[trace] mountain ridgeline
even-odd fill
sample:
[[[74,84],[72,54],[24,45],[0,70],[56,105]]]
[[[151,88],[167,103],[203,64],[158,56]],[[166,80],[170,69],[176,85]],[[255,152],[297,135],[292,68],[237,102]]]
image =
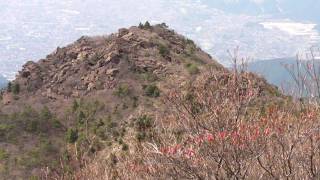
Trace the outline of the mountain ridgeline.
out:
[[[232,72],[223,67],[202,50],[191,40],[176,33],[164,24],[154,25],[148,23],[128,28],[122,28],[116,33],[107,36],[83,37],[66,47],[58,48],[52,53],[37,62],[27,62],[17,76],[6,89],[2,91],[0,118],[0,159],[1,163],[0,176],[6,179],[28,178],[41,179],[46,177],[72,179],[99,179],[98,175],[90,177],[89,169],[95,164],[107,165],[108,172],[106,177],[115,178],[127,178],[120,175],[120,170],[116,167],[126,167],[139,162],[141,149],[151,143],[161,143],[166,132],[162,129],[164,124],[163,118],[170,123],[174,123],[169,115],[175,105],[187,103],[180,111],[191,113],[186,117],[195,119],[200,114],[206,112],[205,99],[196,99],[201,91],[211,93],[208,97],[215,97],[211,104],[217,107],[227,105],[223,102],[231,102],[232,93],[236,92],[237,96],[250,96],[249,110],[254,111],[270,103],[283,102],[284,97],[280,94],[274,86],[270,85],[263,79],[251,73],[243,73],[235,78],[236,71]],[[182,101],[174,105],[170,103],[173,96]],[[172,131],[177,137],[188,131]],[[235,101],[235,108],[241,102]],[[127,161],[132,156],[132,162]]]
[[[132,27],[129,29],[120,29],[118,33],[103,37],[82,37],[74,43],[64,48],[59,48],[53,53],[36,63],[30,61],[25,64],[14,82],[20,86],[20,94],[27,96],[37,94],[44,98],[59,100],[69,98],[79,98],[86,95],[109,91],[118,86],[120,81],[128,80],[134,87],[133,77],[143,74],[152,74],[149,76],[159,76],[165,78],[173,74],[185,74],[189,70],[191,74],[195,74],[206,64],[210,64],[218,69],[222,69],[222,66],[211,60],[210,56],[199,49],[192,41],[174,33],[174,31],[168,30],[162,27],[166,25],[156,25],[158,26],[144,28]]]

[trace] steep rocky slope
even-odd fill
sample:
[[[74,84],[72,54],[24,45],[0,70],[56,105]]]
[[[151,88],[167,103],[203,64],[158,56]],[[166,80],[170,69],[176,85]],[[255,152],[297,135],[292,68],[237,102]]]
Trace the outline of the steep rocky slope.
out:
[[[274,87],[267,84],[265,80],[259,78],[252,74],[247,74],[239,79],[233,79],[233,73],[224,68],[199,48],[190,40],[167,28],[165,24],[151,26],[147,24],[120,30],[116,33],[108,36],[83,37],[67,47],[59,48],[47,57],[36,62],[31,62],[26,63],[15,79],[6,90],[2,92],[2,97],[0,129],[1,140],[0,159],[2,163],[1,174],[8,179],[12,179],[20,177],[42,177],[49,176],[56,179],[62,174],[66,177],[76,177],[72,174],[78,170],[103,151],[107,153],[106,157],[110,158],[118,156],[127,151],[134,154],[138,145],[146,139],[158,137],[149,128],[158,126],[155,121],[165,115],[172,107],[165,103],[174,90],[187,94],[191,92],[196,93],[193,84],[201,79],[206,78],[209,90],[211,82],[219,82],[221,87],[227,88],[230,81],[240,82],[236,87],[239,94],[247,93],[248,86],[256,88],[255,104],[263,104],[271,98],[277,99],[280,95]]]
[[[98,93],[107,93],[119,85],[120,81],[139,81],[139,79],[132,80],[138,75],[145,73],[160,78],[169,79],[176,76],[185,77],[190,69],[191,74],[196,73],[202,68],[204,64],[210,64],[217,69],[223,69],[219,64],[211,60],[210,56],[199,49],[192,41],[174,33],[174,31],[166,29],[164,25],[156,25],[158,26],[144,28],[132,27],[128,29],[120,29],[118,33],[109,36],[97,37],[82,37],[74,43],[64,48],[59,48],[53,53],[36,63],[31,61],[25,64],[14,82],[20,86],[20,98],[30,99],[30,96],[38,95],[35,101],[42,99],[47,99],[60,101],[72,98],[77,98]],[[5,104],[11,102],[14,98],[9,94],[5,94]],[[136,82],[131,82],[134,87]]]

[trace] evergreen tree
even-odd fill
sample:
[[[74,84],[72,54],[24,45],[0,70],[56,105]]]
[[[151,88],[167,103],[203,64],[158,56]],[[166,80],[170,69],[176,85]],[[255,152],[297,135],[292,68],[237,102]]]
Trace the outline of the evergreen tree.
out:
[[[138,27],[141,29],[145,28],[144,27],[144,25],[140,22]]]
[[[12,90],[12,83],[10,81],[7,86],[7,92],[11,92]]]
[[[149,22],[147,21],[146,20],[144,27],[146,29],[151,29],[151,26]]]
[[[20,85],[18,83],[14,83],[12,86],[12,90],[13,94],[16,94],[14,95],[19,94],[20,90]]]

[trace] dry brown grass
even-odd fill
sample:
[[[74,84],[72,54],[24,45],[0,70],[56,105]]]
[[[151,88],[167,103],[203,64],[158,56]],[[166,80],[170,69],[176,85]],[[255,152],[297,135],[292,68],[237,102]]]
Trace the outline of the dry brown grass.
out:
[[[164,102],[171,111],[155,122],[153,137],[142,143],[137,143],[136,147],[128,153],[116,156],[107,164],[102,162],[102,155],[77,173],[75,179],[316,179],[320,177],[320,152],[319,109],[315,106],[301,105],[283,97],[279,98],[272,95],[273,91],[266,90],[261,82],[247,73],[236,72],[233,74],[210,71],[203,74],[192,84],[187,92],[181,92],[173,90],[167,94]]]

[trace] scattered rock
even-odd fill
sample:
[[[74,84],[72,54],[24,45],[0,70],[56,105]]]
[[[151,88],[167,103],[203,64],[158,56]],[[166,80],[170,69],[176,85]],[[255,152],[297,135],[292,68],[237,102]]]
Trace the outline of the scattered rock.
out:
[[[103,56],[107,59],[105,60],[107,63],[112,62],[116,62],[114,61],[118,59],[120,54],[118,53],[120,52],[113,51],[107,54],[109,55],[105,56]]]
[[[85,52],[80,52],[77,57],[77,60],[82,61],[83,61],[88,58],[89,53],[88,55],[88,53],[84,51]]]
[[[58,97],[58,95],[57,94],[53,92],[51,88],[48,88],[50,89],[46,89],[48,90],[41,95],[48,97],[50,99],[57,99]]]
[[[114,69],[110,69],[106,70],[106,75],[111,76],[113,76],[119,72],[119,69],[117,68],[112,68]]]
[[[92,90],[96,87],[94,83],[92,82],[91,81],[88,85],[87,91],[91,91]]]
[[[122,29],[119,29],[118,33],[118,37],[121,37],[129,33],[129,30],[125,28],[120,28]]]

